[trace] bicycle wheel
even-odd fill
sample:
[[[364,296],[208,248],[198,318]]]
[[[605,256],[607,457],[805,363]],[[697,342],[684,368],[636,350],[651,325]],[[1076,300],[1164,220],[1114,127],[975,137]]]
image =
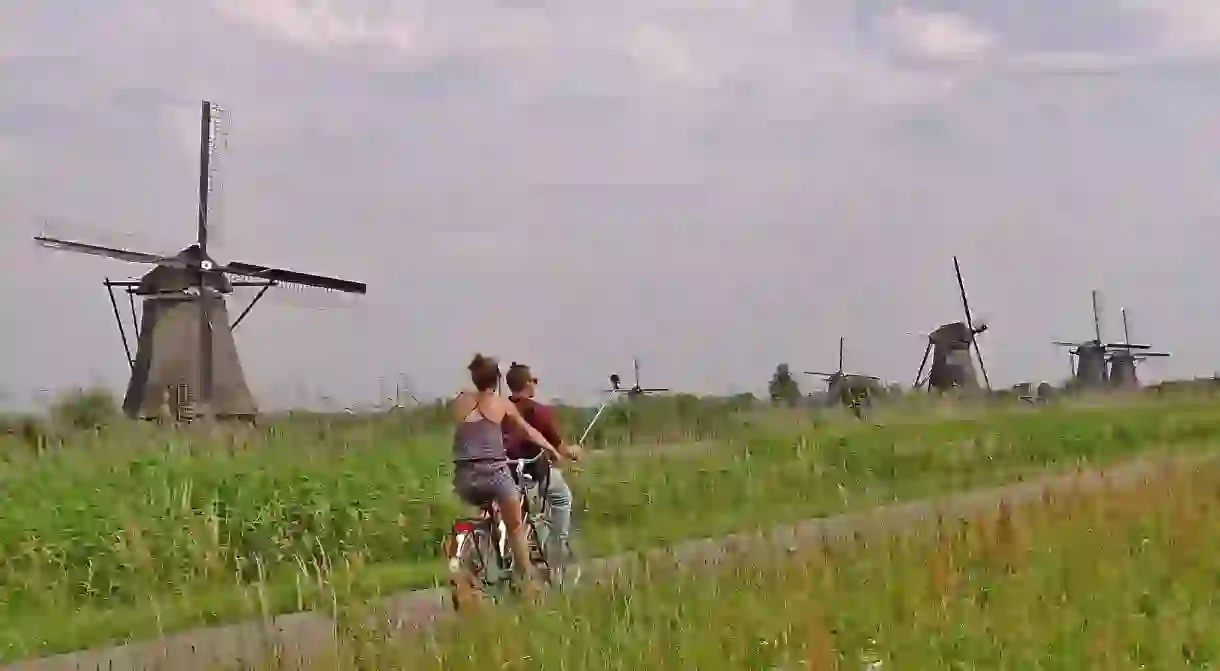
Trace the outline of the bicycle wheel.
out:
[[[452,538],[449,565],[451,591],[450,596],[451,604],[455,611],[482,602],[488,595],[488,588],[493,582],[492,573],[496,572],[495,546],[487,529],[476,526],[455,532]]]
[[[527,542],[530,550],[530,564],[535,573],[541,575],[548,584],[551,582],[551,574],[548,548],[547,544],[550,538],[549,525],[544,520],[531,516],[526,521]]]

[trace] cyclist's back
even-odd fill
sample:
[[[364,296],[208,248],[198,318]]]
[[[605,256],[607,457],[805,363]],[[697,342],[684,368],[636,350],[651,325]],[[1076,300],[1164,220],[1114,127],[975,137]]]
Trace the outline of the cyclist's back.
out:
[[[494,419],[483,411],[484,404],[490,405],[485,397],[486,392],[475,392],[474,396],[474,408],[456,425],[453,444],[453,459],[455,466],[453,484],[458,495],[466,502],[478,506],[484,506],[494,501],[502,504],[516,499],[517,493],[508,467],[501,425],[504,416]]]

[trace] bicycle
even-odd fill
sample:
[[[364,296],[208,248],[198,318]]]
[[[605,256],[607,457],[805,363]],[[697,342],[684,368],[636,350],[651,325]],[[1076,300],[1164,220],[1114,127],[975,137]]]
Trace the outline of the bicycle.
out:
[[[507,549],[507,530],[493,502],[480,507],[478,518],[458,518],[444,541],[444,552],[448,565],[451,589],[450,600],[454,609],[459,611],[461,604],[457,597],[459,579],[466,580],[482,595],[493,594],[498,588],[511,583],[512,560]],[[560,557],[549,557],[547,551],[550,527],[546,497],[536,495],[546,491],[549,484],[549,468],[542,483],[536,483],[526,468],[541,459],[543,452],[532,458],[510,460],[515,482],[522,500],[523,518],[530,553],[531,569],[543,568],[547,584],[571,585],[578,582],[581,574],[579,564],[574,563],[570,547],[561,548]],[[612,388],[584,430],[578,443],[582,445],[613,398],[625,393],[632,395],[656,390],[642,390],[637,386],[631,390],[621,389],[621,377],[614,373],[610,378]]]
[[[458,579],[467,580],[480,595],[496,597],[501,588],[512,584],[513,558],[507,547],[507,530],[495,502],[481,506],[479,516],[475,518],[459,518],[454,523],[445,548],[452,589],[450,599],[454,609],[459,611],[462,606],[458,597]],[[529,561],[533,570],[542,573],[546,584],[575,582],[580,576],[566,576],[567,558],[554,558],[549,551],[550,527],[546,497],[541,495],[548,484],[546,476],[540,483],[528,473],[528,467],[542,459],[544,452],[531,458],[510,460],[515,482],[522,501],[523,524],[530,553]]]

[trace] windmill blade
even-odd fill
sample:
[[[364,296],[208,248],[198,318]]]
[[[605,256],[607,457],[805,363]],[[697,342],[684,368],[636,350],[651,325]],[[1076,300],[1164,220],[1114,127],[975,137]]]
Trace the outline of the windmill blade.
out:
[[[638,358],[633,357],[633,363],[635,383],[635,388],[638,389],[640,388],[640,368]]]
[[[1141,359],[1149,357],[1168,357],[1172,355],[1170,353],[1162,352],[1140,352],[1134,355],[1137,359]]]
[[[838,373],[831,373],[811,371],[803,371],[802,373],[806,375],[818,376],[829,377],[834,377],[838,375]]]
[[[1100,321],[1098,305],[1098,291],[1094,289],[1091,293],[1091,296],[1093,315],[1095,326],[1095,331],[1096,341],[1100,342],[1102,338],[1100,330]]]
[[[881,378],[877,376],[866,375],[860,374],[843,374],[843,377],[848,378],[853,378],[868,379],[880,382]]]
[[[955,255],[953,258],[955,271],[967,325],[973,333],[974,329],[973,323],[958,259]],[[988,390],[991,390],[991,386],[977,337],[971,338],[977,356],[979,360],[979,366],[984,378]]]
[[[1109,343],[1104,345],[1107,349],[1130,350],[1143,350],[1150,349],[1152,345],[1123,343]]]
[[[839,349],[838,372],[841,374],[843,370],[844,360],[844,345],[845,339],[842,335],[839,340]]]
[[[273,307],[295,310],[322,311],[363,309],[361,295],[335,291],[318,289],[301,285],[272,283],[258,303],[260,309]],[[262,288],[236,285],[233,297],[240,302],[251,302],[262,292]],[[236,281],[253,282],[245,277]]]
[[[929,340],[926,347],[915,381],[912,386],[914,388],[918,388],[920,384],[930,351],[932,347],[932,342]]]
[[[193,268],[192,264],[187,263],[173,256],[168,256],[153,254],[59,239],[47,236],[35,236],[34,240],[41,246],[58,251],[65,251],[82,254],[111,258],[131,263],[137,263],[155,265],[164,265],[187,269]]]
[[[1069,347],[1080,347],[1085,346],[1089,344],[1088,342],[1074,342],[1056,341],[1052,341],[1053,345]]]
[[[230,113],[227,109],[209,101],[203,101],[201,108],[200,149],[200,202],[201,210],[199,239],[208,241],[209,245],[222,243],[227,223],[224,216],[224,189],[225,166],[231,127]]]
[[[365,294],[367,290],[367,284],[337,278],[294,271],[241,262],[231,262],[216,270],[230,275],[274,281],[278,284],[287,285],[294,285],[317,288],[345,293]]]
[[[56,215],[38,217],[30,228],[30,236],[34,238],[45,238],[61,242],[84,241],[91,246],[127,251],[139,250],[150,255],[166,257],[174,257],[182,251],[182,241],[176,237],[169,226],[160,226],[151,230],[140,227],[118,228],[108,228],[72,220]]]
[[[973,323],[966,293],[958,259],[955,255],[953,259],[956,277],[958,285],[966,322],[966,324],[973,332]]]

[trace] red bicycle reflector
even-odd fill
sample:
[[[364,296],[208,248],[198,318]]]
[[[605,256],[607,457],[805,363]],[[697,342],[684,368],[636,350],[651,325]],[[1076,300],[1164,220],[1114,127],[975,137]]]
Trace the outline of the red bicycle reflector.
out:
[[[453,528],[454,533],[468,533],[473,532],[474,528],[473,522],[465,520],[454,523]]]

